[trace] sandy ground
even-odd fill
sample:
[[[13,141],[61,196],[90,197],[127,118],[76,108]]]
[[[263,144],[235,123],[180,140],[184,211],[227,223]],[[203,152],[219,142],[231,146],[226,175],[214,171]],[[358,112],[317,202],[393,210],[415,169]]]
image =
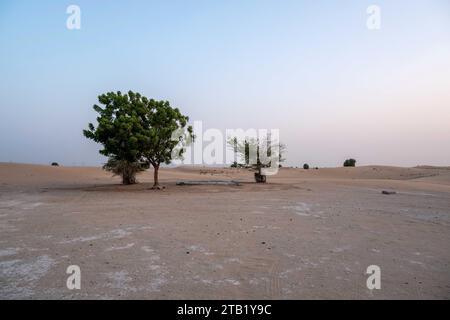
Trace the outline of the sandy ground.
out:
[[[140,184],[132,186],[120,186],[120,179],[97,168],[57,167],[2,163],[0,167],[0,299],[110,299],[125,298],[154,299],[318,299],[428,298],[450,299],[450,168],[399,168],[379,166],[309,170],[284,168],[265,185],[252,183],[252,173],[245,170],[185,168],[162,169],[161,180],[168,187],[162,191],[151,190],[152,171],[139,176]],[[184,179],[237,179],[244,182],[241,186],[176,186],[175,181]],[[81,269],[81,290],[69,290],[66,286],[66,267],[77,264]],[[381,269],[381,289],[370,291],[366,286],[366,267],[377,264]],[[381,190],[396,190],[396,195],[382,195]]]

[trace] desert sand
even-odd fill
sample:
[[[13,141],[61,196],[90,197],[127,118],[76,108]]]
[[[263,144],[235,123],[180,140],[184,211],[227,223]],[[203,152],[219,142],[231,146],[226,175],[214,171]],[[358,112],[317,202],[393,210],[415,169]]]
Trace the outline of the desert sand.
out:
[[[199,168],[187,167],[161,169],[161,181],[166,187],[165,191],[149,190],[152,184],[152,170],[138,176],[139,185],[120,186],[120,179],[99,168],[46,166],[2,163],[0,167],[0,299],[11,299],[321,299],[450,299],[450,168],[423,167],[405,168],[374,166],[310,170],[282,168],[277,176],[269,177],[267,185],[252,183],[252,173],[244,169]],[[242,181],[242,186],[176,186],[176,180],[231,179]],[[381,290],[369,290],[366,285],[366,267],[377,264],[381,269]],[[69,290],[66,286],[68,265],[78,265],[81,269],[81,290]],[[397,194],[383,195],[381,190],[395,190]]]

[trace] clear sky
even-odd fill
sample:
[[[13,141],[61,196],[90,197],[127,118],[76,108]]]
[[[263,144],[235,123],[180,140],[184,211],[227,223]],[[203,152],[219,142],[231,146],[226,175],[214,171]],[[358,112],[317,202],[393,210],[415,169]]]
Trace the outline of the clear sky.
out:
[[[97,117],[92,108],[99,94],[108,91],[138,91],[149,97],[168,100],[193,120],[202,120],[204,128],[278,128],[288,150],[288,165],[300,166],[306,162],[313,166],[340,166],[345,158],[354,157],[361,164],[377,164],[411,166],[419,164],[450,165],[450,0],[404,0],[376,1],[354,0],[288,1],[240,0],[126,1],[74,0],[70,1],[42,0],[38,1],[0,0],[0,162],[48,163],[54,161],[67,165],[96,165],[105,160],[97,152],[99,146],[82,137],[82,130]],[[366,8],[373,3],[381,7],[381,30],[368,30]],[[81,8],[81,30],[68,30],[66,8],[73,3]]]

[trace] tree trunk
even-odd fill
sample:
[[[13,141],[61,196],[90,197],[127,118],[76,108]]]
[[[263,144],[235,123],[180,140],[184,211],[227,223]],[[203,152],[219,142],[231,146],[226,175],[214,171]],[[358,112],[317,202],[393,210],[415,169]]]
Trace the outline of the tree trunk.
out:
[[[122,183],[125,185],[135,184],[136,183],[136,179],[134,174],[132,173],[127,172],[123,172],[122,175]]]
[[[266,175],[262,175],[261,172],[261,168],[258,168],[258,171],[254,173],[254,175],[256,183],[266,183]]]
[[[154,167],[154,186],[159,186],[159,181],[158,176],[159,170],[159,166],[160,165]]]
[[[152,188],[153,189],[162,189],[162,188],[159,184],[159,175],[158,177],[159,171],[159,164],[157,165],[153,165],[154,169],[154,184]]]

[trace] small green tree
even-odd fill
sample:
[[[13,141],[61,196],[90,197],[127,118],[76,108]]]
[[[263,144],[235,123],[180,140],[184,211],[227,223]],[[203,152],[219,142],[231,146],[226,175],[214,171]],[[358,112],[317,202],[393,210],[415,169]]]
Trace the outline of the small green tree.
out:
[[[308,170],[309,169],[309,165],[305,163],[303,166],[303,169]]]
[[[345,160],[343,166],[346,167],[355,167],[356,165],[356,160],[351,158],[352,159],[349,159]]]
[[[161,163],[170,164],[173,159],[182,157],[185,151],[185,147],[177,148],[175,147],[188,144],[194,139],[192,126],[188,125],[189,118],[181,113],[178,108],[171,108],[169,101],[157,101],[152,99],[147,102],[147,113],[145,119],[145,132],[146,140],[144,146],[144,156],[154,168],[154,189],[160,189],[158,174]],[[175,134],[185,132],[186,130],[188,134]]]
[[[97,119],[98,124],[96,128],[91,122],[88,126],[88,130],[82,130],[85,137],[103,145],[104,146],[99,152],[110,159],[108,161],[103,168],[116,174],[121,175],[123,184],[133,184],[137,182],[135,176],[137,172],[144,170],[145,162],[143,159],[143,146],[147,139],[144,133],[146,109],[144,105],[135,99],[135,94],[130,91],[127,95],[120,92],[111,92],[100,95],[98,99],[103,108],[98,105],[94,105],[93,108],[99,115]]]
[[[227,144],[233,151],[235,155],[235,159],[239,158],[245,162],[241,165],[235,160],[235,164],[238,168],[239,166],[253,169],[255,172],[255,181],[258,183],[266,183],[266,177],[263,173],[263,169],[266,168],[272,167],[273,156],[272,153],[276,150],[278,151],[277,162],[276,166],[279,167],[281,162],[285,161],[283,155],[286,149],[285,145],[281,143],[276,143],[271,140],[270,136],[262,138],[254,138],[248,137],[241,141],[236,137],[232,137],[228,139]]]

